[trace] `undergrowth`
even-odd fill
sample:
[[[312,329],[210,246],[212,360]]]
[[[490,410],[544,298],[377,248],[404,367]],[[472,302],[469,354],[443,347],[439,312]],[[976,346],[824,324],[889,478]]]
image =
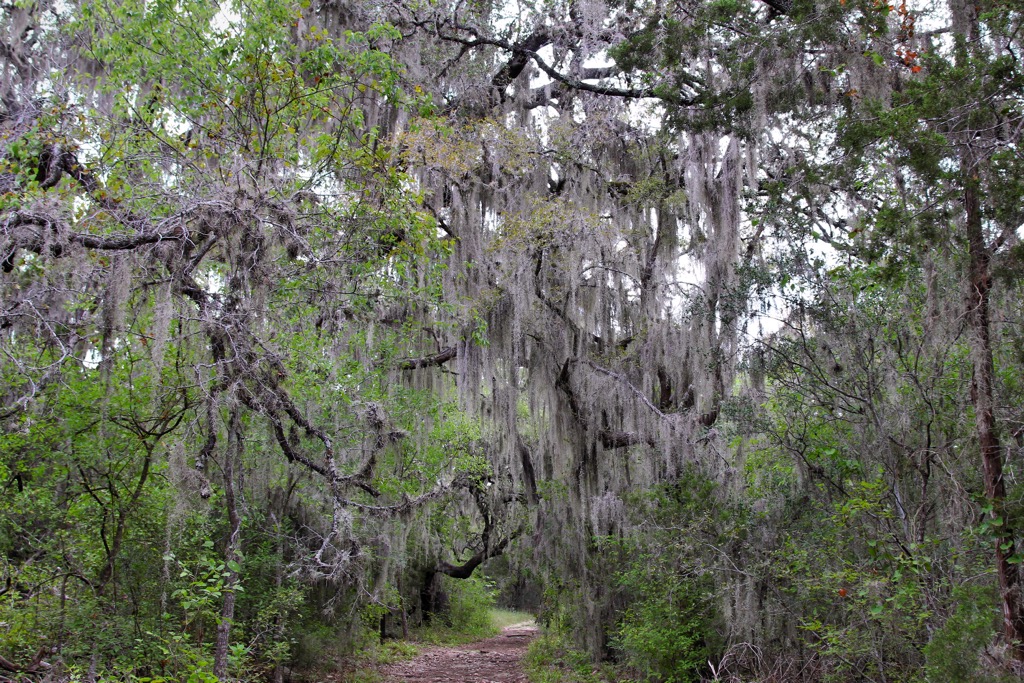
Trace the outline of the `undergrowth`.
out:
[[[414,629],[411,636],[414,641],[437,645],[451,645],[464,644],[496,635],[501,628],[495,625],[491,615],[494,609],[495,593],[493,585],[482,577],[474,576],[464,580],[458,580],[443,577],[444,592],[448,601],[446,612],[434,616],[430,624]]]
[[[515,624],[532,623],[533,618],[531,614],[494,607],[494,590],[488,581],[474,578],[469,580],[453,581],[445,586],[449,602],[447,612],[435,616],[431,625],[413,629],[410,634],[410,641],[394,640],[369,643],[360,653],[355,668],[343,673],[341,678],[347,683],[378,683],[383,680],[378,669],[391,663],[415,657],[419,652],[419,645],[453,646],[465,644],[495,636],[504,628]]]
[[[346,683],[380,683],[384,677],[379,673],[379,669],[384,666],[413,658],[419,654],[420,649],[417,645],[407,641],[395,640],[390,640],[367,647],[362,651],[355,668],[341,674],[342,680]]]
[[[621,671],[614,671],[610,665],[594,665],[588,654],[572,646],[564,636],[554,633],[543,633],[532,641],[522,663],[531,683],[630,683],[630,679],[624,678]]]
[[[471,620],[457,621],[453,619],[451,623],[438,623],[412,630],[411,639],[418,643],[433,645],[461,645],[492,637],[498,634],[503,628],[520,623],[532,622],[533,618],[531,614],[498,608],[491,608],[485,612],[473,615]]]

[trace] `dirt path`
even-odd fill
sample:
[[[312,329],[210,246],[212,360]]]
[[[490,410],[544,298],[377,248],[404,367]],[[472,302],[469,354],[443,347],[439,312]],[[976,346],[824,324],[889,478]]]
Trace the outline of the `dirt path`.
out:
[[[537,634],[536,626],[528,624],[517,624],[506,628],[496,637],[461,646],[451,647],[430,647],[423,650],[420,655],[411,660],[390,665],[383,670],[385,683],[528,683],[522,667],[521,660],[531,639]]]

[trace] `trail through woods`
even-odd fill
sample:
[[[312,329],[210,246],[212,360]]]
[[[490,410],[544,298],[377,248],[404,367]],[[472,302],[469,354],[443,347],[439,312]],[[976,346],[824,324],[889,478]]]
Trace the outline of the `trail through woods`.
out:
[[[463,648],[429,648],[416,661],[385,667],[364,651],[381,615],[405,605],[404,633],[448,607],[480,605],[486,590],[554,613],[582,668],[605,659],[609,633],[618,633],[609,675],[688,681],[722,657],[725,678],[816,683],[819,679],[1001,680],[1024,666],[1024,159],[1024,0],[544,0],[40,0],[0,3],[0,574],[0,683],[43,673],[48,681],[143,679],[158,660],[165,679],[233,680],[251,670],[316,672],[306,683],[333,683],[367,665],[389,681],[521,681],[532,629],[520,627]]]
[[[383,672],[386,683],[526,683],[528,679],[523,670],[521,661],[531,640],[538,633],[534,624],[517,624],[505,628],[499,636],[456,647],[434,647],[426,649],[414,659],[388,666]]]

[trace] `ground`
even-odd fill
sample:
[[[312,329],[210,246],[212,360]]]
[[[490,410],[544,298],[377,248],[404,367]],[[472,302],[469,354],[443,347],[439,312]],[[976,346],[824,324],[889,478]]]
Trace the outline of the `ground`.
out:
[[[528,624],[518,624],[507,627],[496,637],[462,646],[425,648],[417,658],[388,666],[382,671],[386,683],[528,683],[521,661],[530,641],[537,633],[536,625]]]

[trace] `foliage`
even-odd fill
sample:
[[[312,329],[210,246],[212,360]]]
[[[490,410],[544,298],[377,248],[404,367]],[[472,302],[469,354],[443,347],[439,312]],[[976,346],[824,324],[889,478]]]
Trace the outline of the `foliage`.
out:
[[[643,561],[651,559],[641,557],[631,570],[619,579],[625,589],[641,597],[627,609],[618,627],[613,646],[624,652],[626,661],[646,679],[675,683],[699,680],[701,670],[706,666],[708,651],[705,642],[708,618],[706,611],[707,604],[703,597],[686,579],[662,567]]]
[[[610,645],[622,653],[622,660],[643,679],[678,683],[699,680],[710,658],[719,647],[712,588],[701,547],[705,543],[715,546],[722,544],[730,524],[730,513],[724,509],[715,517],[708,515],[715,492],[714,484],[692,469],[670,485],[653,488],[636,496],[630,502],[635,525],[630,536],[617,551],[623,566],[615,578],[624,606]]]
[[[480,575],[474,575],[468,579],[460,580],[443,577],[443,590],[448,599],[447,609],[440,616],[440,624],[435,622],[415,633],[415,640],[432,644],[460,644],[495,636],[500,629],[493,616],[495,594],[493,585]]]
[[[490,611],[490,617],[492,625],[499,630],[511,626],[521,625],[534,622],[534,617],[529,613],[515,610],[495,608]]]
[[[996,597],[990,588],[966,585],[954,590],[953,599],[956,606],[955,611],[942,627],[932,638],[924,650],[926,661],[926,675],[929,680],[968,681],[997,681],[1004,677],[993,672],[979,656],[992,642],[995,631],[993,615],[995,611]]]
[[[603,683],[607,681],[623,681],[618,672],[612,677],[605,676],[594,665],[587,653],[573,647],[562,634],[546,633],[534,639],[531,643],[524,660],[524,665],[530,681],[534,683]]]
[[[495,632],[491,612],[494,606],[494,587],[481,577],[477,576],[466,580],[456,580],[448,581],[447,591],[450,598],[450,609],[447,615],[452,629],[470,634],[478,633],[489,636]]]
[[[479,2],[44,0],[0,7],[0,667],[9,679],[283,680],[291,667],[350,670],[347,657],[408,655],[389,640],[410,631],[423,641],[461,641],[493,633],[494,586],[481,576],[500,555],[512,597],[537,592],[548,633],[530,651],[534,677],[595,681],[615,674],[649,680],[992,680],[1019,675],[1024,661],[1024,500],[1019,469],[1024,437],[1020,287],[1024,195],[1022,15],[1017,3],[768,0]]]

